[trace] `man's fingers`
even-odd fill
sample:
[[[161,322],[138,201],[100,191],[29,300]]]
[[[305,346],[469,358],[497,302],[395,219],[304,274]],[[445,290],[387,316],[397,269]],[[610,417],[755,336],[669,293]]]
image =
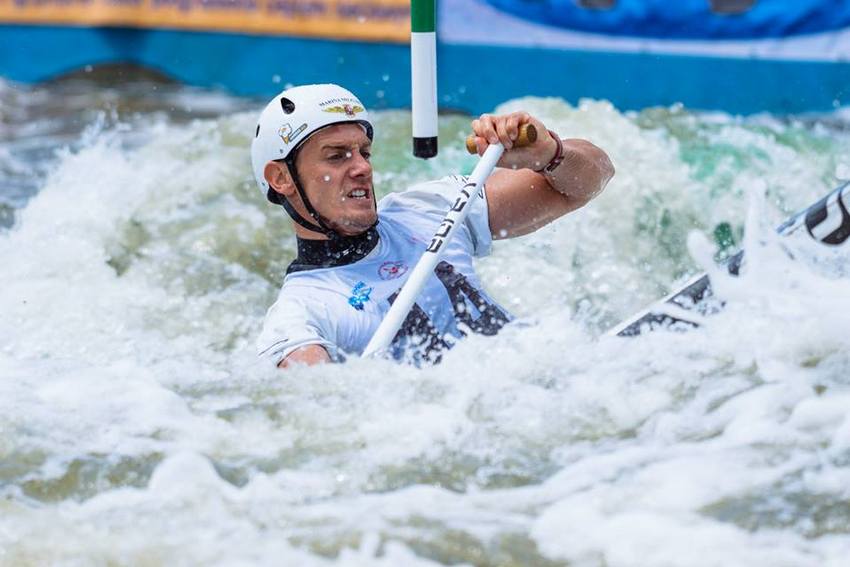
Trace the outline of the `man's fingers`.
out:
[[[508,116],[505,125],[505,129],[509,137],[513,142],[518,138],[519,132],[519,126],[521,121],[526,115],[523,113],[515,113]]]
[[[472,128],[476,138],[475,143],[481,155],[488,144],[502,143],[506,149],[512,149],[519,134],[520,126],[531,121],[531,116],[525,112],[516,112],[511,114],[494,117],[488,114],[482,114],[479,118],[472,121]]]
[[[483,114],[478,118],[479,128],[475,130],[478,135],[483,137],[491,144],[499,143],[499,139],[496,130],[493,117],[488,114]]]
[[[473,139],[479,156],[482,155],[488,144],[486,137],[486,128],[483,123],[484,114],[480,119],[475,119],[472,121]]]
[[[512,140],[506,129],[507,123],[506,119],[496,120],[496,128],[499,139],[506,149],[511,149],[512,145]]]

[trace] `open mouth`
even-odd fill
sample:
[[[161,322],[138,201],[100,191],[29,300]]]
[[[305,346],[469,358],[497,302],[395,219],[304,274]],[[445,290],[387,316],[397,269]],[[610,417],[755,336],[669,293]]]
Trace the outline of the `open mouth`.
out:
[[[361,199],[369,199],[370,195],[370,192],[368,188],[357,188],[352,190],[347,194],[347,198],[358,200]]]

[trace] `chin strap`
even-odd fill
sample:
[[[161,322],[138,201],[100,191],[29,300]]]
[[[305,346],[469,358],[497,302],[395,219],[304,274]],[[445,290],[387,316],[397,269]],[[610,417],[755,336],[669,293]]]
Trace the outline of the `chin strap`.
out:
[[[305,228],[312,231],[319,232],[331,239],[335,239],[341,236],[335,231],[329,227],[326,221],[315,209],[307,197],[302,184],[295,165],[295,158],[298,152],[293,152],[284,161],[287,166],[301,200],[308,213],[315,223],[310,222],[298,213],[288,198],[284,197],[280,200],[282,205],[293,220],[300,225]]]
[[[287,166],[301,200],[308,213],[315,223],[309,221],[299,214],[292,204],[289,199],[283,196],[278,196],[277,202],[282,205],[294,222],[309,230],[323,234],[332,240],[345,239],[349,237],[340,234],[330,227],[328,221],[318,213],[306,195],[295,165],[295,159],[297,155],[297,151],[293,151],[284,161]],[[378,223],[377,219],[367,230],[373,229]],[[269,191],[274,191],[270,187]]]

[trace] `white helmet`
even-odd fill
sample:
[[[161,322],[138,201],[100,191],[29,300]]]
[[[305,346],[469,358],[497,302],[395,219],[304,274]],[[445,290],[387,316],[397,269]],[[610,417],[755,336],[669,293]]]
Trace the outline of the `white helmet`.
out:
[[[334,84],[314,84],[295,87],[285,90],[271,100],[260,115],[251,148],[252,165],[256,181],[262,192],[268,198],[270,187],[264,176],[264,168],[269,161],[287,159],[290,171],[294,171],[294,159],[297,149],[315,132],[330,125],[344,123],[360,123],[364,128],[369,138],[373,138],[373,128],[365,107],[355,95],[346,89]],[[277,197],[268,199],[278,204]]]

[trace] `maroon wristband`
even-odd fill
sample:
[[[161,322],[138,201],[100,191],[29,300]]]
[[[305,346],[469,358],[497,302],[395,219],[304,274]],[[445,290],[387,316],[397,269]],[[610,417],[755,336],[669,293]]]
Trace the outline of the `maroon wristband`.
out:
[[[556,133],[551,130],[548,130],[549,134],[556,142],[557,146],[556,153],[546,166],[540,170],[541,173],[548,174],[552,174],[555,169],[561,164],[565,157],[562,140],[560,138]]]

